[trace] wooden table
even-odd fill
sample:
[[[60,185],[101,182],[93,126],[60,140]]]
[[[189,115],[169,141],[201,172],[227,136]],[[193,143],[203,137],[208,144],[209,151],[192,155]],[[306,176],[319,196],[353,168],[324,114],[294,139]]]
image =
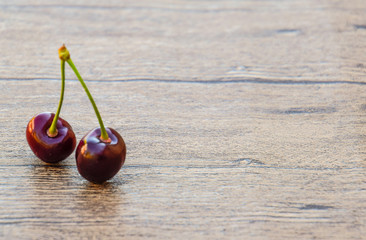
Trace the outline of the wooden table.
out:
[[[0,134],[2,138],[0,161],[0,239],[314,239],[365,239],[366,229],[366,50],[366,4],[364,0],[317,1],[313,0],[253,1],[77,1],[18,1],[0,1]],[[94,96],[106,125],[117,129],[124,138],[128,149],[126,163],[118,175],[103,185],[90,184],[78,174],[73,155],[57,165],[46,165],[33,155],[25,139],[25,127],[30,118],[39,112],[56,111],[60,87],[60,70],[57,52],[62,43],[66,44],[75,63]],[[71,69],[67,68],[66,94],[61,115],[72,125],[78,139],[98,124],[87,98]]]

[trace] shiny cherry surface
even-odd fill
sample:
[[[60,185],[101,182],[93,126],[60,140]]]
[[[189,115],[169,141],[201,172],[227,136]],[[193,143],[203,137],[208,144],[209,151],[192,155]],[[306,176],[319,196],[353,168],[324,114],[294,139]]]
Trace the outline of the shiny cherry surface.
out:
[[[86,179],[95,183],[102,183],[116,175],[121,168],[125,161],[126,153],[126,146],[124,141],[118,132],[111,128],[105,128],[109,136],[110,140],[109,142],[105,142],[100,139],[101,133],[100,128],[95,128],[83,137],[80,141],[77,147],[75,157],[76,155],[76,162],[79,173]]]
[[[58,134],[54,137],[49,137],[47,132],[51,125],[53,119],[55,115],[54,113],[45,112],[37,115],[30,120],[27,126],[26,133],[26,137],[29,145],[35,155],[43,161],[49,163],[55,163],[61,161],[65,159],[72,153],[75,148],[76,144],[76,140],[75,135],[69,123],[61,118],[58,119],[57,124],[57,128]]]

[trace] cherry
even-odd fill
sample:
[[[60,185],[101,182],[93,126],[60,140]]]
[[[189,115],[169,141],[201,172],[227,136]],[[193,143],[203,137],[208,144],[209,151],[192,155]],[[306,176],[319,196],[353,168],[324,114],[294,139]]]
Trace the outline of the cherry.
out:
[[[65,159],[72,153],[75,148],[76,144],[76,140],[75,135],[69,123],[62,118],[58,118],[57,123],[57,135],[52,137],[49,136],[49,129],[54,119],[55,115],[54,113],[45,112],[37,115],[32,118],[29,122],[27,126],[26,133],[26,137],[29,145],[32,150],[36,156],[45,162],[50,163],[55,163],[61,161]]]
[[[75,135],[69,123],[61,118],[59,116],[63,102],[65,83],[65,61],[61,61],[61,73],[62,81],[60,98],[58,108],[56,114],[47,112],[39,114],[32,118],[27,125],[26,136],[28,143],[30,147],[36,156],[45,162],[50,163],[55,163],[65,159],[72,153],[76,145],[76,140]]]
[[[111,128],[105,128],[101,116],[90,92],[70,57],[69,52],[64,45],[60,49],[59,53],[60,59],[67,62],[74,72],[85,91],[92,105],[98,120],[100,127],[91,131],[82,138],[79,143],[75,153],[77,168],[81,176],[90,181],[96,183],[102,183],[110,179],[118,173],[125,161],[126,153],[126,146],[124,141],[118,132]]]
[[[95,183],[102,183],[116,175],[124,163],[126,154],[126,147],[122,138],[118,132],[111,128],[106,128],[109,137],[109,141],[104,141],[100,139],[101,135],[101,128],[95,128],[85,135],[80,141],[76,150],[76,162],[79,173],[86,179]]]

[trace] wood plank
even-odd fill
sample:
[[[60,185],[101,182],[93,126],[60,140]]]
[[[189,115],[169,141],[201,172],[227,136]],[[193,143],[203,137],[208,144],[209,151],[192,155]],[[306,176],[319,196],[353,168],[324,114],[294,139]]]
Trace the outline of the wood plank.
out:
[[[365,105],[361,100],[363,85],[337,84],[263,84],[243,83],[209,84],[145,82],[88,82],[90,89],[105,89],[109,97],[96,94],[96,103],[102,103],[106,124],[119,130],[125,138],[128,150],[126,165],[118,176],[104,186],[89,184],[78,175],[72,156],[60,165],[46,166],[34,157],[24,139],[24,128],[28,119],[35,113],[49,110],[51,101],[56,108],[57,94],[45,94],[58,82],[50,81],[0,81],[1,87],[20,97],[13,98],[2,95],[0,103],[2,111],[2,135],[10,142],[3,147],[1,160],[2,192],[1,225],[3,236],[22,237],[25,233],[36,238],[84,238],[117,238],[121,237],[138,238],[239,238],[246,235],[254,239],[273,238],[290,239],[298,235],[307,238],[357,239],[365,229],[364,146]],[[80,94],[81,88],[76,81],[67,83],[67,96],[62,116],[67,119],[74,128],[78,139],[97,124],[86,97]],[[26,94],[30,86],[38,86],[33,92]]]
[[[366,7],[363,0],[341,1],[299,1],[288,0],[279,2],[275,1],[202,1],[198,3],[179,1],[129,2],[111,1],[107,4],[84,2],[76,4],[72,0],[61,5],[53,0],[43,4],[18,1],[0,5],[0,15],[4,20],[2,24],[0,44],[5,58],[0,58],[0,77],[5,78],[22,78],[51,79],[58,78],[59,74],[55,50],[63,43],[67,44],[75,61],[87,79],[106,80],[136,79],[213,80],[253,79],[303,81],[365,81],[365,42],[361,40],[366,36],[365,26],[366,18],[365,13]]]

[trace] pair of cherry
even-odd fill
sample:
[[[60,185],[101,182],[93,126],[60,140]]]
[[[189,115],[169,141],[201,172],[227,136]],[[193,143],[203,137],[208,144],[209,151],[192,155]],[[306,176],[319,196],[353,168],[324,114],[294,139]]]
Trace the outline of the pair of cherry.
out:
[[[74,150],[76,146],[76,140],[75,135],[70,124],[59,116],[63,100],[65,84],[65,61],[69,64],[78,78],[86,93],[93,107],[99,122],[100,127],[93,129],[81,139],[76,149],[76,162],[79,173],[86,179],[95,183],[102,183],[116,175],[124,163],[126,154],[126,147],[123,139],[118,132],[111,128],[105,128],[103,122],[96,105],[85,83],[78,72],[70,57],[69,52],[64,45],[58,50],[61,61],[61,75],[62,79],[61,92],[59,104],[56,114],[47,112],[36,115],[28,123],[26,131],[26,137],[29,145],[35,155],[43,161],[49,163],[57,163],[67,158]]]

